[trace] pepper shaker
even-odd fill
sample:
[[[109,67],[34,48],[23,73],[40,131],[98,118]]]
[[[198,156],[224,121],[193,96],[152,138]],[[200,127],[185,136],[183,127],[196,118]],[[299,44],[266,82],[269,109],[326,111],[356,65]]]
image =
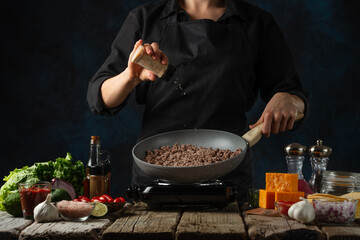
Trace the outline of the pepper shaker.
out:
[[[310,157],[311,155],[310,161],[312,169],[312,173],[309,182],[314,192],[318,193],[321,191],[323,175],[326,170],[328,161],[329,161],[329,157],[332,153],[332,149],[328,146],[323,145],[323,141],[320,139],[318,139],[316,145],[310,147],[309,151]]]
[[[312,188],[311,188],[309,183],[305,180],[302,171],[303,163],[305,159],[305,156],[307,149],[306,147],[298,143],[294,143],[287,145],[284,149],[286,156],[286,161],[288,169],[288,173],[294,173],[298,174],[298,190],[304,192],[306,196],[313,193]]]

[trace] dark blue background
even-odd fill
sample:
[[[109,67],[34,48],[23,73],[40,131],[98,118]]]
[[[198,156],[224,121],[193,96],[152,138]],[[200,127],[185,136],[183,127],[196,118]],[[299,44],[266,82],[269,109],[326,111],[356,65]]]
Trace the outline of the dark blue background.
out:
[[[86,96],[88,81],[103,62],[109,53],[111,44],[129,11],[133,8],[148,1],[143,0],[131,1],[108,0],[48,1],[25,1],[1,0],[1,9],[8,16],[1,20],[1,79],[0,83],[1,99],[1,135],[0,142],[1,165],[0,176],[5,176],[11,170],[40,161],[49,161],[70,152],[76,160],[81,160],[86,164],[90,135],[101,135],[102,147],[110,151],[113,171],[112,190],[113,195],[124,195],[125,188],[130,184],[131,162],[131,149],[135,143],[141,121],[142,109],[132,101],[120,114],[113,118],[97,116],[91,113],[86,102]],[[248,0],[250,2],[272,13],[283,31],[290,47],[305,87],[310,94],[311,106],[310,116],[301,129],[264,138],[253,148],[257,187],[264,186],[264,172],[269,171],[287,171],[282,147],[295,141],[307,146],[314,145],[318,138],[323,139],[325,144],[333,148],[333,154],[328,165],[328,169],[360,172],[359,141],[360,134],[359,59],[360,54],[359,47],[360,40],[359,31],[359,1],[340,0],[299,0],[295,1],[281,0],[276,1]],[[249,123],[254,123],[261,114],[264,104],[259,100],[249,115]],[[307,156],[304,168],[304,175],[308,179],[310,175],[309,157]]]

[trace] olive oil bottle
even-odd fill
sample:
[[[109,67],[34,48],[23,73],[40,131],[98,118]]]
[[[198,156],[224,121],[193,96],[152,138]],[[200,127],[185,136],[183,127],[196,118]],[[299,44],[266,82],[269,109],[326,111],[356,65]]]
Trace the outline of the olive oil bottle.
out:
[[[84,182],[84,195],[90,198],[92,198],[96,196],[100,196],[104,194],[110,194],[111,173],[110,156],[108,152],[104,150],[101,150],[100,137],[98,136],[91,136],[90,144],[89,157],[88,163],[86,167],[86,178]],[[102,156],[106,156],[104,160],[102,160]]]

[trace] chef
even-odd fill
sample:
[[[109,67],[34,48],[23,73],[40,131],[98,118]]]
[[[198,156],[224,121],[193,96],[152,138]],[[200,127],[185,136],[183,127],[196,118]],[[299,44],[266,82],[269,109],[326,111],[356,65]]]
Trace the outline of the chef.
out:
[[[134,91],[137,103],[145,106],[139,140],[164,132],[183,129],[214,129],[226,131],[241,135],[247,130],[247,120],[245,114],[251,109],[259,93],[267,104],[258,121],[248,127],[253,128],[263,122],[262,133],[266,136],[292,129],[297,112],[305,113],[308,105],[308,96],[301,83],[290,52],[283,35],[271,14],[254,6],[239,0],[161,0],[148,3],[132,10],[124,22],[111,47],[111,52],[105,62],[89,82],[87,98],[90,108],[94,113],[113,116],[125,106],[130,93]],[[175,66],[175,71],[169,81],[163,81],[147,70],[129,60],[140,45],[144,46],[147,54],[151,55],[154,60],[160,60],[162,64]],[[222,178],[237,183],[240,201],[245,199],[247,189],[253,186],[253,164],[250,150],[239,167]],[[133,164],[132,184],[142,184],[152,179]]]

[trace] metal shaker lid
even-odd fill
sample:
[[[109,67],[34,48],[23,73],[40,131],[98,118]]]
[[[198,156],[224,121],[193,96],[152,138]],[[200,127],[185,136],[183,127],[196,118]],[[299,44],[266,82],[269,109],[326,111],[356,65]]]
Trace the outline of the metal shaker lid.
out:
[[[304,146],[298,143],[292,143],[286,146],[285,146],[284,150],[286,154],[286,155],[291,156],[304,156],[306,152],[307,149],[306,146]]]
[[[323,141],[320,139],[318,139],[316,145],[311,146],[309,150],[309,154],[313,157],[329,157],[331,155],[332,151],[332,149],[328,146],[323,145]]]

